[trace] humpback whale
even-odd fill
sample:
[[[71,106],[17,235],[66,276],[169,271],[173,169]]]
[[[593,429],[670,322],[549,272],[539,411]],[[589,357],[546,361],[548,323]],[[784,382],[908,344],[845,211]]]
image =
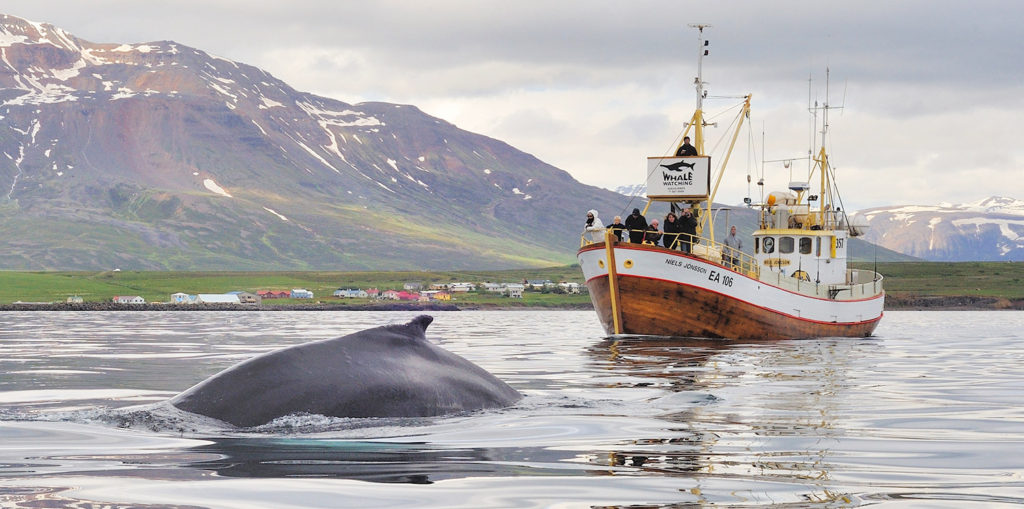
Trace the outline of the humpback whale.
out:
[[[182,410],[214,418],[241,427],[257,426],[289,414],[304,413],[338,417],[426,417],[508,406],[522,398],[520,393],[485,370],[461,357],[427,341],[425,331],[434,318],[422,314],[405,324],[376,327],[337,338],[296,345],[263,354],[230,367],[172,398],[169,403]]]

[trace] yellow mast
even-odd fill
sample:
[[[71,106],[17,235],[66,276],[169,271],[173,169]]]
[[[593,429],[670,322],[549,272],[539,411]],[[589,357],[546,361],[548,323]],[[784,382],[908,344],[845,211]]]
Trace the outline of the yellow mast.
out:
[[[820,183],[819,206],[819,216],[821,219],[821,226],[827,229],[831,229],[834,225],[829,224],[826,214],[827,207],[829,207],[831,201],[826,193],[830,186],[828,179],[828,159],[823,140],[822,146],[816,159],[821,173]],[[827,206],[826,202],[830,203]]]
[[[834,221],[834,217],[830,218],[829,213],[834,212],[831,193],[832,187],[827,151],[825,147],[828,127],[828,112],[831,107],[828,101],[828,91],[830,70],[826,67],[826,98],[820,109],[816,100],[814,105],[815,119],[816,124],[816,114],[818,109],[822,110],[821,146],[817,155],[814,159],[815,164],[808,178],[813,177],[813,170],[820,170],[818,203],[819,207],[818,214],[820,227],[824,229],[833,229],[838,226]]]

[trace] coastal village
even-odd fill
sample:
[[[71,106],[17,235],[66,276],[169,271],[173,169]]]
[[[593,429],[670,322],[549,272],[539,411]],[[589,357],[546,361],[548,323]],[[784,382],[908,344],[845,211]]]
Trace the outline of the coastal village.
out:
[[[517,283],[471,282],[457,282],[425,284],[418,282],[405,282],[400,289],[338,287],[329,298],[338,299],[363,299],[385,301],[400,301],[425,303],[458,301],[458,296],[472,292],[492,294],[512,299],[522,299],[524,292],[575,294],[586,293],[586,287],[576,282],[556,282],[546,279],[528,279]],[[318,299],[313,291],[302,288],[286,289],[263,289],[252,292],[239,290],[222,293],[195,293],[177,292],[170,295],[169,300],[161,303],[176,305],[215,305],[222,304],[259,306],[266,300],[282,299],[305,300]],[[112,304],[133,305],[154,304],[139,295],[114,295],[109,300]],[[66,299],[69,304],[84,303],[83,296],[73,295]]]

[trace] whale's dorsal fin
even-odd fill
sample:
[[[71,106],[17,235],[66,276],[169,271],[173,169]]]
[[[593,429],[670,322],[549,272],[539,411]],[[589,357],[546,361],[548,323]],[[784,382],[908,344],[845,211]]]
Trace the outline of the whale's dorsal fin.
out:
[[[419,328],[425,333],[426,329],[433,322],[433,317],[429,315],[419,315],[412,320],[406,325],[410,326],[414,326]]]
[[[429,315],[420,315],[405,323],[395,323],[379,327],[378,329],[387,330],[398,334],[409,339],[418,340],[426,339],[425,331],[429,325],[433,322],[433,317]],[[355,335],[359,335],[367,331],[363,331]]]

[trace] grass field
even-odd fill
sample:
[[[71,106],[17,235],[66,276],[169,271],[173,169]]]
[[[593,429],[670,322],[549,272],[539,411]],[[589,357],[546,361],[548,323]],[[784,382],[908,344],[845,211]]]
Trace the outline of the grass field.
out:
[[[223,293],[231,291],[286,290],[301,288],[312,291],[315,295],[314,302],[345,302],[356,306],[367,301],[358,299],[339,299],[331,296],[337,288],[356,288],[401,289],[405,283],[412,282],[423,284],[458,282],[521,282],[525,279],[547,279],[553,281],[583,282],[577,266],[560,266],[548,268],[499,271],[457,271],[447,272],[425,271],[357,272],[185,272],[141,271],[71,272],[0,272],[0,304],[10,304],[14,302],[65,302],[69,296],[77,295],[87,302],[110,302],[115,295],[140,295],[148,302],[168,302],[172,293]],[[552,293],[526,292],[523,299],[511,299],[484,292],[456,295],[460,308],[468,305],[509,306],[571,306],[590,304],[588,295],[568,295]],[[263,302],[268,306],[283,306],[309,303],[310,300],[276,299]]]
[[[140,295],[148,302],[167,302],[173,293],[222,293],[232,291],[285,290],[304,288],[315,293],[314,302],[336,303],[342,300],[331,296],[337,288],[356,288],[401,289],[406,282],[428,284],[462,281],[475,282],[521,282],[525,279],[548,279],[552,281],[583,282],[578,265],[501,271],[288,272],[134,272],[0,272],[0,305],[16,302],[65,302],[69,296],[78,295],[88,302],[109,302],[116,295]],[[941,263],[937,262],[890,262],[878,264],[877,269],[884,275],[886,292],[894,296],[968,296],[1001,298],[1015,300],[1024,299],[1024,263],[996,262]],[[472,292],[458,295],[455,304],[461,307],[474,306],[585,306],[590,303],[588,295],[567,295],[554,293],[526,292],[522,300],[505,298],[494,294]],[[266,301],[264,305],[285,306],[310,302],[284,299],[279,301]],[[347,303],[356,306],[364,302],[357,299],[346,299]],[[854,267],[871,269],[873,264],[857,263]]]
[[[1018,262],[891,262],[877,264],[877,269],[884,277],[884,287],[889,295],[949,296],[967,296],[990,297],[1010,299],[1024,299],[1024,263]],[[856,268],[871,269],[874,265],[867,263],[851,264]]]

